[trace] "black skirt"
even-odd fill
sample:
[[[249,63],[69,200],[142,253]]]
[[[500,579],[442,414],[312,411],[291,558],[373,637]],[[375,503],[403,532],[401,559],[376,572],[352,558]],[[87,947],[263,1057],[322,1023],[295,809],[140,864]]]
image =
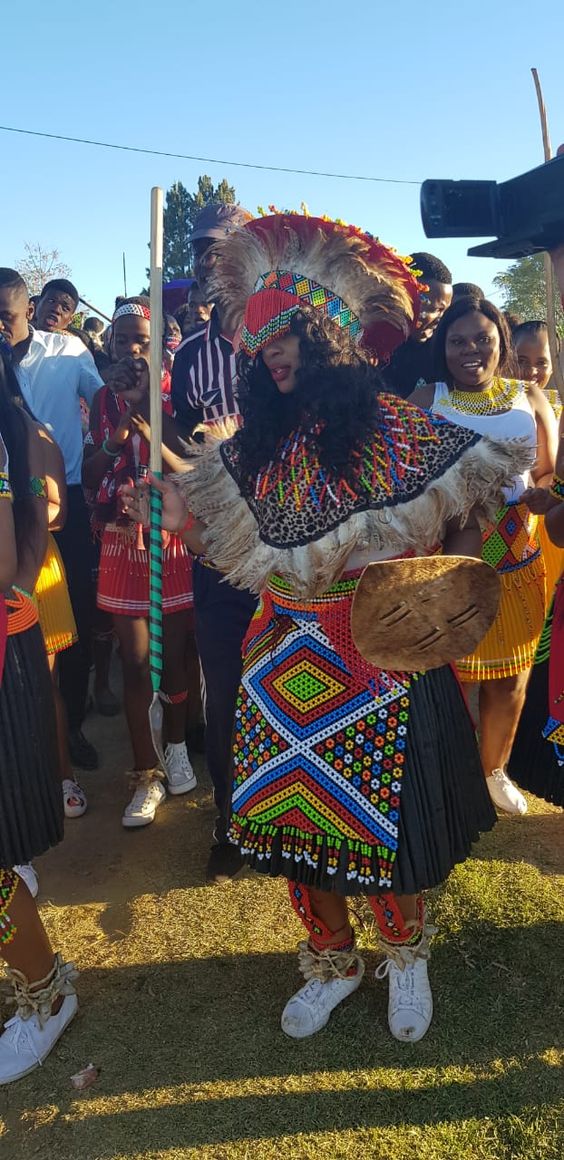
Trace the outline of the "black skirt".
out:
[[[63,834],[63,800],[59,775],[55,712],[52,685],[41,628],[38,624],[25,631],[7,638],[5,663],[0,689],[0,866],[7,869],[17,864],[25,864],[62,840]]]
[[[395,894],[411,894],[440,885],[456,864],[464,861],[482,832],[492,830],[496,819],[483,772],[474,727],[458,680],[449,666],[427,672],[411,685],[409,729],[402,785],[397,855],[392,872],[392,886]],[[323,857],[315,870],[303,859],[295,860],[283,856],[280,839],[276,838],[268,861],[253,854],[245,855],[245,862],[255,870],[273,876],[281,875],[311,887],[348,896],[381,893],[379,886],[361,885],[347,877],[346,851],[336,874],[329,874]]]
[[[526,699],[508,765],[508,771],[511,777],[521,788],[554,805],[564,806],[564,744],[551,740],[550,733],[555,738],[558,727],[557,721],[551,718],[549,683],[552,665],[563,669],[564,631],[564,584],[561,580],[556,590],[556,595],[542,634],[527,688]],[[563,682],[556,679],[554,683],[557,691]]]

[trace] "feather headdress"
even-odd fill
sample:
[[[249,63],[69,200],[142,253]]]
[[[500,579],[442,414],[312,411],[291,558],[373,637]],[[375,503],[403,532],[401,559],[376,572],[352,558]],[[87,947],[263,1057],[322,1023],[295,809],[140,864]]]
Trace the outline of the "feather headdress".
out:
[[[384,360],[409,336],[417,321],[420,287],[407,259],[403,259],[377,239],[355,227],[321,218],[285,213],[255,219],[217,242],[214,247],[218,259],[210,278],[211,292],[222,302],[222,313],[232,333],[239,333],[240,346],[253,358],[275,336],[289,331],[292,315],[306,303],[320,309],[336,324],[348,330],[351,336]]]

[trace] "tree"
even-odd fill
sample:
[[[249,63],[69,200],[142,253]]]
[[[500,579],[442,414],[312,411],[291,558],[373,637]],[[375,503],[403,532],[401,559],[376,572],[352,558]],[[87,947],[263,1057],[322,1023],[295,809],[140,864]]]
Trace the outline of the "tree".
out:
[[[546,319],[547,305],[543,254],[538,253],[518,260],[511,264],[507,269],[493,278],[494,285],[503,293],[503,308],[523,320]],[[564,317],[559,300],[555,295],[557,326],[560,334],[564,336]]]
[[[69,278],[71,274],[70,267],[60,259],[59,251],[55,249],[51,250],[44,250],[40,243],[24,243],[25,257],[16,263],[16,269],[26,283],[30,295],[39,294],[46,282],[54,278]]]
[[[235,190],[224,178],[215,188],[211,179],[208,175],[199,176],[197,191],[191,195],[180,181],[175,182],[166,193],[164,212],[163,277],[165,282],[173,279],[191,277],[193,268],[193,255],[189,240],[195,219],[202,208],[210,202],[219,202],[225,204],[233,204],[236,200]],[[151,271],[147,270],[148,278]]]

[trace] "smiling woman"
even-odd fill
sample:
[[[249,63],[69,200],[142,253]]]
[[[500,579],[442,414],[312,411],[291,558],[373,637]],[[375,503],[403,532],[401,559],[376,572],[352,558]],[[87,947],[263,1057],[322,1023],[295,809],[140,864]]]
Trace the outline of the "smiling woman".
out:
[[[481,755],[493,804],[508,813],[526,813],[527,802],[504,772],[524,700],[527,681],[544,619],[546,573],[538,536],[538,516],[546,509],[556,447],[556,424],[549,405],[539,388],[505,376],[513,372],[513,356],[508,328],[502,315],[490,301],[468,297],[456,301],[440,322],[435,340],[436,384],[419,388],[411,400],[465,427],[499,440],[520,439],[537,452],[533,470],[516,475],[494,522],[484,527],[482,558],[502,575],[502,597],[496,620],[474,654],[457,662],[462,679],[480,684]]]

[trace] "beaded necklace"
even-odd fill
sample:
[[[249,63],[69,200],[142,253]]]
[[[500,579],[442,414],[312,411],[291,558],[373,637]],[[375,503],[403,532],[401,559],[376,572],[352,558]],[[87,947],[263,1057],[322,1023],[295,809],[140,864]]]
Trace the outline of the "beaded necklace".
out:
[[[454,409],[466,414],[489,415],[510,410],[514,399],[521,388],[521,384],[518,380],[506,379],[496,376],[487,388],[477,391],[464,391],[456,388],[449,390],[447,400]]]

